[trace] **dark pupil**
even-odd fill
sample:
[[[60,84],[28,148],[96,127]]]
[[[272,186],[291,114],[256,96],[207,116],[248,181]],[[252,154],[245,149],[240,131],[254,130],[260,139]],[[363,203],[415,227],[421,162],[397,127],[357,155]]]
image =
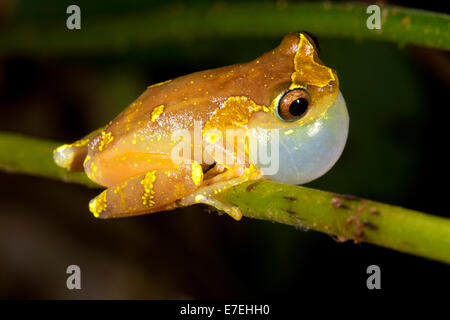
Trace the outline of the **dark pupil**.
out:
[[[290,114],[294,116],[300,116],[304,114],[307,110],[308,105],[308,101],[304,98],[298,98],[291,103],[289,109]]]

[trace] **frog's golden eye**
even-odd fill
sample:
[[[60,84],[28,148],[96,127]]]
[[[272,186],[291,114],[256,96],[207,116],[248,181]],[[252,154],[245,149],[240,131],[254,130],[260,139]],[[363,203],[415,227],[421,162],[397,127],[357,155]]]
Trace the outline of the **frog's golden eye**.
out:
[[[298,120],[304,116],[307,112],[310,104],[311,99],[309,94],[307,90],[300,88],[290,90],[286,91],[280,99],[277,106],[276,111],[278,115],[282,120],[287,121],[294,121]]]

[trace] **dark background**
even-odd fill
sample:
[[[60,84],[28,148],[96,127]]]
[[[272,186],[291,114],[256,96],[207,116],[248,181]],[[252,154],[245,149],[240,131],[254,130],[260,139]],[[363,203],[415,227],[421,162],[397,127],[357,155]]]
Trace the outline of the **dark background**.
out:
[[[382,295],[393,297],[403,294],[428,295],[450,285],[448,265],[365,244],[337,243],[330,237],[313,231],[301,231],[288,226],[247,219],[237,222],[226,216],[211,215],[201,206],[169,212],[116,220],[95,220],[88,210],[88,203],[99,191],[55,181],[0,172],[0,298],[75,299],[92,299],[295,298],[314,292],[335,297],[368,297],[379,294],[366,289],[366,268],[373,263],[381,267]],[[448,217],[447,173],[448,169],[448,119],[447,115],[450,66],[448,52],[415,47],[400,47],[391,43],[320,38],[321,60],[337,70],[351,119],[348,143],[342,157],[330,172],[308,186],[330,191],[355,195]],[[70,142],[108,122],[151,84],[196,71],[249,60],[275,47],[281,41],[281,37],[231,38],[186,41],[177,44],[131,48],[117,52],[82,52],[53,55],[37,55],[27,52],[0,55],[0,130],[26,134],[47,139]],[[0,5],[0,24],[32,22],[35,28],[60,19],[64,28],[68,1],[6,1]],[[82,15],[115,16],[119,19],[128,13],[155,9],[159,3],[140,1],[103,1],[73,1],[81,7]],[[82,290],[72,291],[66,289],[66,267],[72,264],[80,265],[82,272]],[[427,9],[442,11],[437,5],[427,2]]]

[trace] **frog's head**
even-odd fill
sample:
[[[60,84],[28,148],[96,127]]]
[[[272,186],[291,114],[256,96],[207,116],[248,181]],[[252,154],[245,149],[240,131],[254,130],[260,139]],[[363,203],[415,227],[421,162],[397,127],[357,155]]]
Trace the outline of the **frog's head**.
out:
[[[302,184],[313,180],[324,174],[333,166],[340,156],[344,148],[348,134],[349,118],[344,99],[339,90],[339,85],[336,72],[322,63],[318,56],[317,45],[307,33],[293,33],[287,35],[277,49],[271,53],[279,56],[277,60],[282,62],[290,68],[290,77],[289,82],[273,87],[271,94],[270,112],[256,112],[249,121],[249,128],[256,129],[259,140],[263,139],[267,140],[272,129],[277,129],[279,140],[278,154],[279,163],[277,172],[269,176],[272,180],[293,184]],[[264,167],[257,158],[258,167]]]

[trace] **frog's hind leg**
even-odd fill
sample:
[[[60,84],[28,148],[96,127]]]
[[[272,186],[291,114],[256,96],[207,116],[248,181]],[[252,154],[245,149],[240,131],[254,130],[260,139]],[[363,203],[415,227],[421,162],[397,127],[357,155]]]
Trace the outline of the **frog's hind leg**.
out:
[[[104,191],[90,202],[89,208],[95,217],[104,218],[110,218],[132,216],[161,211],[169,210],[177,207],[176,201],[195,191],[202,181],[203,176],[200,165],[185,164],[171,169],[161,169],[155,170],[136,176],[117,185],[109,188]]]
[[[105,128],[101,128],[96,130],[79,140],[78,140],[71,144],[65,144],[60,146],[53,151],[53,158],[55,162],[58,166],[66,169],[69,171],[84,171],[83,164],[84,160],[88,152],[88,143],[101,132]]]

